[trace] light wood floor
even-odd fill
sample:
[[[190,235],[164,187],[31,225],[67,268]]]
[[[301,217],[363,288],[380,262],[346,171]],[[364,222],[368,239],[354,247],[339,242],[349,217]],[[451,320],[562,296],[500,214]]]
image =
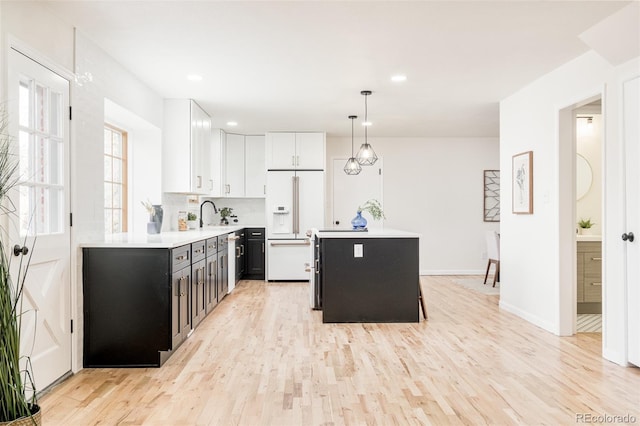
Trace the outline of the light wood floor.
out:
[[[142,424],[155,425],[279,425],[536,424],[574,424],[577,413],[618,415],[631,414],[640,422],[640,370],[620,367],[601,358],[601,334],[586,333],[571,337],[557,337],[497,308],[498,296],[483,295],[453,284],[448,277],[422,277],[430,320],[414,324],[321,324],[321,312],[309,310],[308,284],[243,281],[214,311],[161,369],[86,369],[61,384],[40,400],[46,425]]]

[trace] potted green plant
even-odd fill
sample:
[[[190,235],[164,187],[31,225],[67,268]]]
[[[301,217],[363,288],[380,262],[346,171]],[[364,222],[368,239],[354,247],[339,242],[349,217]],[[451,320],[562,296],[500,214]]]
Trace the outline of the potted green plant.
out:
[[[7,234],[3,228],[0,232],[0,424],[22,425],[33,424],[41,424],[40,408],[37,403],[36,391],[30,366],[30,357],[20,355],[20,342],[23,311],[22,299],[29,262],[31,256],[27,257],[23,264],[22,255],[17,275],[13,278],[10,271],[12,259],[7,257],[3,239]],[[5,111],[0,109],[0,214],[5,216],[14,212],[6,207],[12,204],[7,198],[9,192],[17,182],[18,159],[11,152],[12,139],[8,133],[8,119]]]
[[[381,203],[375,199],[370,199],[362,205],[358,207],[357,211],[357,215],[351,222],[354,230],[362,230],[366,229],[367,224],[367,220],[362,215],[363,212],[368,212],[374,220],[386,219],[386,216],[384,214]]]
[[[232,215],[233,209],[234,208],[224,207],[220,210],[221,221],[220,224],[223,225],[227,225],[230,223],[229,222],[227,218]]]
[[[591,233],[591,229],[595,223],[591,222],[591,218],[583,219],[582,220],[582,217],[578,223],[578,229],[580,234],[584,234],[587,235]]]
[[[190,229],[195,229],[199,226],[198,218],[196,214],[192,212],[188,212],[187,217],[187,224]]]

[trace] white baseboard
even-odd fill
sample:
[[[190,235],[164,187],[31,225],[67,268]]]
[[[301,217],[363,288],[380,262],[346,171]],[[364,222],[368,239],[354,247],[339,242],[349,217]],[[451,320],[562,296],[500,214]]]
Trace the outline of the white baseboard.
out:
[[[485,275],[485,270],[422,270],[419,275]]]
[[[602,354],[603,358],[609,361],[624,367],[628,367],[632,366],[619,351],[613,350],[606,348],[603,344]]]
[[[504,310],[524,319],[529,322],[543,329],[556,335],[559,335],[559,330],[551,323],[527,312],[520,309],[510,304],[500,300],[499,304],[499,308]]]

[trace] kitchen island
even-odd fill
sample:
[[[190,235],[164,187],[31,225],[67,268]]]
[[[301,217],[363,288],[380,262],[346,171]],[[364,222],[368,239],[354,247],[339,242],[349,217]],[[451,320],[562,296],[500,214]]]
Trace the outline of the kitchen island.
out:
[[[323,313],[323,323],[348,322],[419,322],[419,234],[391,229],[360,231],[334,229],[315,232],[315,245],[317,249],[315,255],[316,283]]]

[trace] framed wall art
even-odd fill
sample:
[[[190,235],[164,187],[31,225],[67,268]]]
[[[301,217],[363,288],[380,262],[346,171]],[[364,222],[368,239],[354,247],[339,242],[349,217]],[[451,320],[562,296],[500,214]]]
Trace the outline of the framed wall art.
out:
[[[533,214],[533,151],[523,152],[512,157],[512,212],[515,214]]]
[[[483,218],[484,222],[500,222],[500,170],[484,170],[484,209]]]

